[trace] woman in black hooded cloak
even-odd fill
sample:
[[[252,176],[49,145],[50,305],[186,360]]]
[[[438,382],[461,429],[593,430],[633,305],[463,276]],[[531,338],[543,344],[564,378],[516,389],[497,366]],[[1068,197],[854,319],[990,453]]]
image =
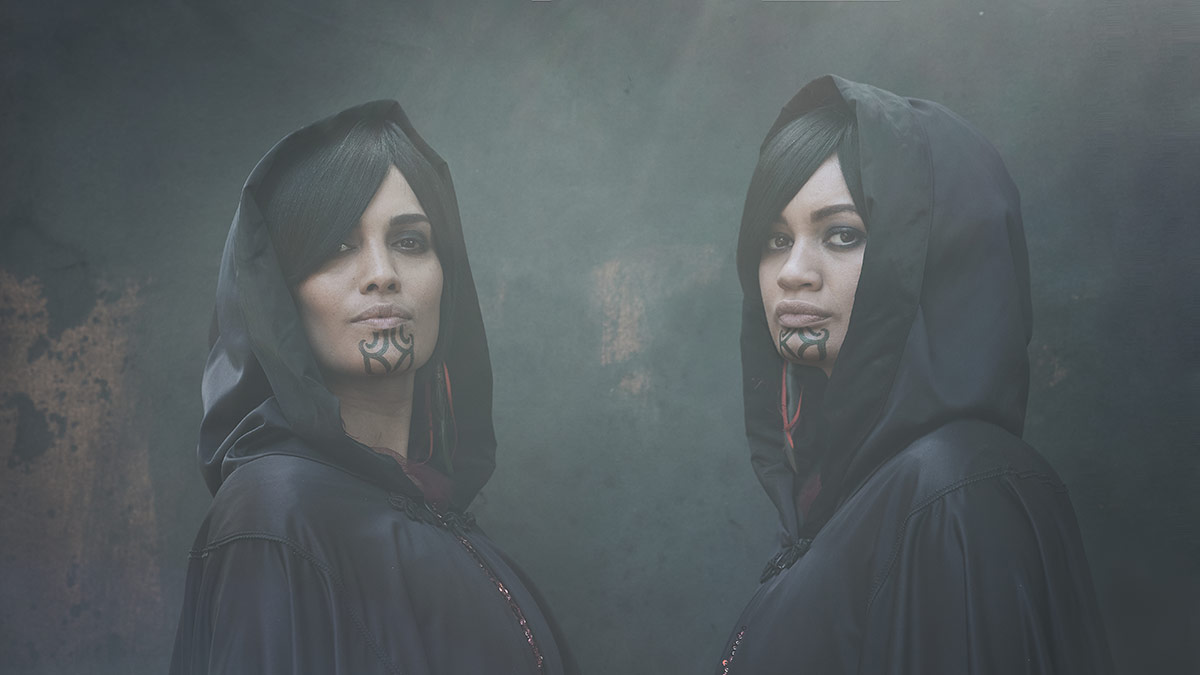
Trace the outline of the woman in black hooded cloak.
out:
[[[192,552],[170,672],[363,674],[562,673],[575,671],[558,633],[534,587],[479,529],[465,509],[493,472],[495,445],[491,416],[491,369],[480,310],[467,258],[453,187],[446,165],[417,134],[396,102],[380,101],[352,108],[285,137],[260,161],[246,182],[227,240],[219,275],[213,343],[203,382],[204,415],[198,450],[204,476],[214,498]]]
[[[1026,404],[1031,313],[1027,256],[1016,189],[995,149],[973,128],[944,107],[827,75],[810,83],[787,104],[765,140],[746,200],[736,256],[744,297],[741,340],[746,428],[754,470],[781,517],[782,543],[727,643],[716,672],[767,675],[778,673],[1110,673],[1112,666],[1074,513],[1065,488],[1051,467],[1021,439]]]

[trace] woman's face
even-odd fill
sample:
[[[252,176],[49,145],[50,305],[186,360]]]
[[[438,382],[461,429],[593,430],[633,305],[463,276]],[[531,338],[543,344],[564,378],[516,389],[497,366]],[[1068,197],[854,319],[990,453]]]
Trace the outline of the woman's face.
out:
[[[768,325],[779,354],[789,362],[820,367],[830,375],[846,334],[861,269],[866,240],[866,226],[856,210],[837,158],[834,154],[825,161],[785,207],[770,230],[764,247],[759,269],[759,283]]]
[[[354,228],[338,251],[294,290],[303,324],[318,363],[327,377],[338,379],[414,372],[430,358],[438,337],[443,276],[427,216],[404,176],[393,165]]]

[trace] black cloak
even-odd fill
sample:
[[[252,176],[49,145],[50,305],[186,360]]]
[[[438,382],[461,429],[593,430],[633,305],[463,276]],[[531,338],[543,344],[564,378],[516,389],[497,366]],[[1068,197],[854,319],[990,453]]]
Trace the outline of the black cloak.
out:
[[[741,344],[746,428],[754,470],[780,514],[784,546],[763,572],[761,585],[738,620],[716,668],[717,673],[911,673],[1111,673],[1112,665],[1075,516],[1064,484],[1040,455],[1021,440],[1029,380],[1027,348],[1032,326],[1027,255],[1016,189],[995,149],[961,118],[936,103],[904,97],[827,75],[808,84],[786,105],[766,140],[791,120],[831,102],[846,105],[857,121],[863,216],[869,236],[849,328],[831,378],[812,367],[790,367],[788,384],[768,330],[758,283],[757,256],[738,255],[744,296]],[[804,391],[792,460],[786,456],[780,399],[782,387]]]
[[[216,302],[216,334],[203,379],[204,414],[198,451],[204,477],[215,497],[191,552],[183,607],[170,672],[362,674],[566,673],[575,670],[543,601],[523,574],[479,529],[465,509],[494,470],[495,442],[491,417],[491,368],[477,295],[467,262],[458,211],[446,163],[418,136],[398,104],[382,100],[353,108],[285,137],[256,166],[244,186],[222,258]],[[314,139],[343,132],[359,121],[397,123],[440,175],[446,186],[445,223],[437,232],[439,253],[455,248],[457,293],[451,318],[454,330],[443,357],[452,382],[456,447],[451,478],[452,507],[440,509],[428,503],[398,463],[349,438],[343,431],[337,399],[325,388],[264,223],[255,192],[278,156]]]

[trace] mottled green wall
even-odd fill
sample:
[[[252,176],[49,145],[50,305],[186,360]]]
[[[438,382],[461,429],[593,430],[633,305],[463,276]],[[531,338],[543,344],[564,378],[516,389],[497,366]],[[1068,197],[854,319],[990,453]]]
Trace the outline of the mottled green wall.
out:
[[[1081,0],[838,2],[595,0],[435,2],[411,6],[380,0],[7,3],[0,10],[3,101],[0,149],[0,671],[18,673],[164,671],[178,611],[187,551],[208,501],[193,458],[207,330],[219,255],[241,182],[257,158],[284,132],[364,99],[397,98],[454,172],[495,365],[500,467],[475,507],[480,521],[543,587],[588,672],[707,673],[773,545],[774,513],[752,477],[741,432],[737,287],[731,249],[758,143],[780,107],[803,82],[828,71],[946,104],[974,122],[1001,149],[1022,192],[1034,282],[1033,386],[1027,436],[1056,466],[1072,490],[1121,673],[1190,672],[1200,668],[1200,509],[1196,410],[1200,385],[1200,235],[1200,10],[1189,0],[1109,4]]]

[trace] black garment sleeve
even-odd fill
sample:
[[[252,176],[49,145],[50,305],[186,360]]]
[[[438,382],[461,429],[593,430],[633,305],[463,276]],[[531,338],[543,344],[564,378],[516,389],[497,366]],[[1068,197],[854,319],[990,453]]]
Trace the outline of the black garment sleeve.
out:
[[[871,595],[860,672],[898,674],[942,673],[997,674],[1105,674],[1113,672],[1075,517],[1066,490],[1053,478],[1037,474],[1000,473],[965,481],[919,505],[909,515]]]
[[[339,581],[331,577],[320,561],[279,539],[245,537],[193,555],[188,576],[184,608],[180,622],[170,672],[174,675],[196,675],[212,673],[315,674],[399,673],[398,668],[389,661],[342,595]]]

